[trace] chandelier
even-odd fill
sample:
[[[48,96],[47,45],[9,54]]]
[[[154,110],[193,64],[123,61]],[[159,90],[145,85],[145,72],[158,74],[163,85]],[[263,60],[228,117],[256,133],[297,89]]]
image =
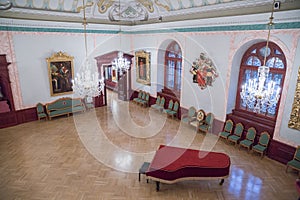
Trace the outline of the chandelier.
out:
[[[127,71],[128,71],[130,67],[130,62],[122,55],[124,55],[123,52],[119,51],[118,53],[118,57],[114,59],[114,61],[112,63],[112,67],[122,74]],[[122,35],[121,26],[120,24],[119,30],[120,46],[121,48],[121,43]],[[119,4],[115,6],[118,7],[118,10],[121,11],[121,4],[120,0],[119,0]],[[119,19],[121,19],[121,12],[119,12],[118,15],[119,15]]]
[[[130,66],[130,62],[125,58],[124,59],[123,52],[120,51],[118,54],[118,58],[115,58],[113,62],[112,63],[113,67],[117,69],[119,72],[124,73],[124,72],[129,70]]]
[[[77,73],[75,78],[76,79],[72,80],[73,85],[72,88],[75,94],[82,98],[85,98],[88,103],[92,103],[92,98],[100,95],[104,90],[104,79],[103,77],[99,79],[99,75],[97,67],[90,64],[87,54],[87,42],[86,27],[87,23],[86,18],[86,13],[85,11],[86,7],[89,7],[93,5],[93,2],[85,4],[85,1],[83,0],[83,4],[81,7],[77,8],[79,13],[82,8],[84,17],[83,20],[84,30],[85,52],[85,61],[79,72],[80,73]]]
[[[273,17],[275,0],[273,0],[273,3],[271,16],[269,19],[269,23],[267,24],[268,28],[268,35],[265,49],[264,50],[264,57],[263,66],[258,67],[258,78],[250,79],[242,86],[242,90],[240,94],[242,101],[246,104],[248,108],[253,109],[253,112],[257,113],[266,112],[270,108],[274,108],[278,102],[280,95],[280,88],[275,81],[270,80],[266,82],[269,74],[270,68],[266,64],[267,54],[269,54],[270,50],[268,46],[269,44],[270,35],[271,29],[274,25],[273,21]]]

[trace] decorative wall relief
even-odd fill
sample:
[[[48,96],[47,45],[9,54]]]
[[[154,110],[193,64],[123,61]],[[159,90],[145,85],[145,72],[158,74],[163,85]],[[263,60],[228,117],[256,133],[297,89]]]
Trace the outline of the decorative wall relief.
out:
[[[200,53],[200,56],[193,62],[192,67],[190,70],[190,71],[193,75],[193,82],[198,84],[201,89],[205,89],[208,86],[212,86],[213,83],[218,76],[218,74],[216,70],[216,68],[211,59],[204,53]]]
[[[298,76],[296,85],[296,89],[295,93],[294,100],[291,113],[290,118],[288,125],[289,128],[300,130],[300,68],[299,66],[298,72]]]
[[[68,94],[73,93],[72,85],[72,81],[74,76],[73,57],[68,55],[68,54],[61,52],[57,52],[59,53],[55,53],[50,57],[46,59],[48,64],[48,69],[50,88],[50,92],[51,96],[54,96]]]

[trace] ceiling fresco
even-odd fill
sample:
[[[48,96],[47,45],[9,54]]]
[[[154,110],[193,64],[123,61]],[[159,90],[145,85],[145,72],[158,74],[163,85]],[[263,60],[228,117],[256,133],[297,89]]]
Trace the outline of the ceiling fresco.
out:
[[[22,19],[32,19],[56,21],[61,21],[80,22],[82,19],[82,9],[81,9],[84,2],[88,21],[93,23],[114,24],[122,24],[132,25],[162,22],[175,21],[216,17],[270,12],[270,6],[274,0],[185,0],[83,0],[0,0],[0,17]],[[299,9],[300,7],[299,0],[282,0],[281,4],[282,10]]]
[[[244,0],[202,0],[198,1],[194,0],[139,0],[132,1],[134,0],[129,1],[103,0],[95,1],[91,0],[87,0],[86,3],[92,2],[96,3],[99,12],[104,13],[111,7],[115,5],[122,4],[128,8],[135,4],[138,4],[142,6],[150,12],[154,12],[154,6],[164,10],[171,11],[192,8],[204,6],[209,6],[224,3],[239,1],[246,1]],[[14,7],[32,9],[36,9],[56,11],[65,12],[76,12],[78,6],[82,5],[82,0],[22,0],[11,0],[12,6]]]

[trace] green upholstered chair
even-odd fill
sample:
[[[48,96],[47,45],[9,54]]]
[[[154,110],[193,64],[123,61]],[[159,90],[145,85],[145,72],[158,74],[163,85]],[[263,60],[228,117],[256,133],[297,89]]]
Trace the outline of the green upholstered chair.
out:
[[[146,98],[147,93],[144,91],[142,91],[142,93],[141,98],[137,99],[136,102],[138,104],[142,105],[142,103]]]
[[[295,151],[293,159],[287,163],[286,168],[286,173],[289,167],[294,169],[298,171],[299,171],[299,176],[300,174],[300,147],[299,145],[296,149],[296,151]]]
[[[205,133],[207,133],[210,129],[212,126],[214,118],[214,115],[212,113],[208,113],[206,116],[204,121],[202,122],[204,123],[200,123],[198,129],[198,131]]]
[[[133,101],[133,102],[138,103],[138,102],[142,97],[143,91],[141,90],[139,90],[138,97],[134,98]]]
[[[226,139],[227,141],[228,136],[232,133],[233,127],[233,121],[230,119],[228,119],[225,123],[223,130],[223,131],[219,133],[219,137],[222,138]]]
[[[249,152],[254,142],[254,140],[256,136],[256,129],[254,127],[250,127],[247,131],[246,137],[245,139],[240,141],[239,146],[240,147],[245,147],[248,149],[248,153]]]
[[[150,94],[148,93],[146,93],[145,98],[141,100],[139,104],[145,107],[148,107],[149,106],[149,102]]]
[[[45,119],[47,120],[48,118],[46,113],[44,109],[44,105],[40,103],[39,102],[36,106],[37,112],[38,120]]]
[[[269,136],[268,132],[264,131],[265,132],[262,132],[259,139],[258,144],[254,145],[252,148],[253,151],[261,154],[261,158],[263,157],[267,149],[270,138],[270,134]]]
[[[157,96],[155,104],[151,105],[151,108],[157,109],[160,105],[161,97],[159,96]]]
[[[164,108],[165,103],[165,99],[163,96],[161,99],[159,111],[162,112]]]
[[[163,109],[163,113],[166,113],[173,110],[173,107],[174,103],[172,99],[170,101],[169,99],[168,108],[167,109]]]
[[[160,112],[162,112],[164,108],[165,102],[165,98],[164,97],[160,97],[160,103],[157,105],[155,104],[151,106],[152,108],[159,111]]]
[[[167,115],[172,117],[172,119],[175,117],[177,117],[179,106],[179,104],[176,100],[173,106],[173,109],[169,111],[169,110],[166,111]]]
[[[235,145],[238,144],[239,140],[240,141],[244,128],[243,124],[241,123],[237,123],[239,124],[236,124],[234,131],[232,135],[228,136],[228,140],[229,142],[233,142]]]
[[[181,117],[181,121],[185,123],[190,124],[191,122],[196,120],[196,114],[197,112],[195,107],[191,106],[188,110],[187,114],[182,115]]]

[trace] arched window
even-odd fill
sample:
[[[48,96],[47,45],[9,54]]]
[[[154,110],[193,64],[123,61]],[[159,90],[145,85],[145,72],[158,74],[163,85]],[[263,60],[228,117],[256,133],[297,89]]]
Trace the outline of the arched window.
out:
[[[165,76],[164,85],[166,89],[172,90],[175,94],[179,96],[180,95],[181,85],[182,64],[182,54],[180,46],[174,41],[169,44],[169,45],[166,50],[165,57]]]
[[[246,51],[242,58],[240,69],[237,94],[236,103],[236,109],[243,110],[249,112],[255,112],[254,106],[255,102],[249,104],[245,103],[241,97],[240,93],[243,85],[251,79],[258,79],[258,67],[263,66],[264,62],[266,47],[266,42],[262,42],[253,45]],[[286,59],[282,50],[274,42],[269,42],[268,47],[266,54],[266,61],[265,65],[270,68],[269,74],[266,80],[265,88],[268,87],[268,82],[274,81],[276,90],[279,88],[283,89],[282,88],[284,81],[286,69]],[[262,107],[261,112],[258,114],[271,119],[276,119],[279,105],[279,101],[271,106],[266,105]],[[278,91],[281,96],[281,93],[280,89]]]

